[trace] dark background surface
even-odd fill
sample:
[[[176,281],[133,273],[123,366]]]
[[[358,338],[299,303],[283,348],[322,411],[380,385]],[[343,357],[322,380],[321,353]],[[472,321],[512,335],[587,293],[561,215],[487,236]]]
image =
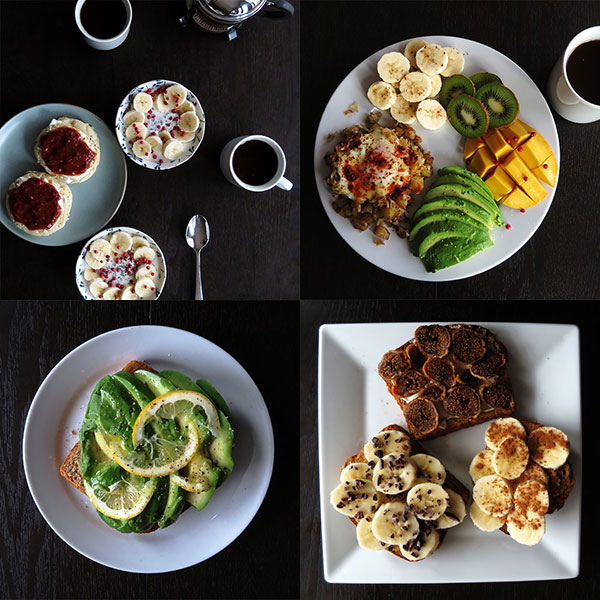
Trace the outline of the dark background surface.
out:
[[[150,79],[165,78],[180,82],[194,92],[202,104],[207,118],[205,138],[193,158],[177,168],[161,172],[148,171],[127,158],[128,181],[123,203],[109,224],[135,227],[152,236],[166,255],[168,275],[162,299],[194,299],[195,254],[185,243],[184,233],[189,218],[198,212],[205,215],[211,227],[211,243],[202,251],[204,292],[207,299],[293,299],[299,296],[299,13],[291,19],[279,20],[255,17],[245,23],[232,43],[221,36],[204,33],[192,26],[182,30],[177,20],[186,10],[184,0],[133,2],[133,19],[130,33],[123,45],[112,51],[96,51],[84,43],[74,22],[74,2],[14,2],[0,1],[0,120],[1,124],[22,110],[43,103],[60,102],[78,105],[96,114],[112,129],[119,103],[134,86]],[[7,299],[80,299],[74,280],[74,264],[84,242],[60,248],[46,248],[28,242],[0,227],[0,297]],[[235,136],[261,133],[277,140],[289,159],[286,177],[297,185],[291,193],[276,189],[261,193],[247,192],[226,182],[218,165],[221,148]],[[0,191],[4,203],[5,189]]]
[[[600,272],[594,267],[600,260],[597,231],[600,224],[598,162],[600,151],[600,122],[584,125],[570,123],[553,112],[560,138],[561,166],[558,187],[550,211],[534,236],[517,254],[487,273],[466,280],[434,284],[403,279],[379,269],[356,254],[336,232],[324,211],[314,183],[313,154],[316,131],[320,118],[333,91],[354,67],[375,52],[393,43],[426,35],[450,35],[478,41],[495,49],[510,58],[526,71],[546,97],[546,84],[550,71],[572,37],[583,29],[600,24],[600,3],[554,1],[446,2],[343,2],[305,1],[302,7],[302,134],[301,139],[303,195],[302,214],[302,263],[301,278],[303,298],[434,298],[494,299],[498,298],[589,299],[600,297]]]
[[[298,302],[256,303],[125,303],[13,302],[0,302],[0,397],[5,408],[0,417],[0,599],[40,598],[297,598],[299,585],[298,494]],[[194,332],[216,343],[241,363],[260,389],[270,414],[275,436],[275,462],[271,484],[260,510],[247,528],[231,545],[203,563],[177,572],[155,575],[123,573],[94,563],[73,550],[52,531],[36,508],[26,483],[21,456],[22,433],[30,403],[41,382],[62,357],[85,341],[108,330],[138,324],[168,325]]]
[[[300,424],[301,440],[301,582],[302,597],[307,599],[358,600],[429,599],[434,600],[497,599],[539,599],[596,598],[600,590],[600,578],[597,561],[597,541],[600,530],[597,520],[586,517],[596,502],[597,490],[592,466],[599,457],[596,426],[600,413],[597,401],[597,389],[594,377],[599,356],[597,341],[600,322],[595,303],[549,302],[460,302],[381,300],[362,300],[358,301],[303,301],[301,309],[301,343],[300,356],[303,367],[301,382],[302,411]],[[580,576],[574,579],[542,582],[421,585],[346,585],[325,583],[323,576],[319,499],[317,430],[317,382],[318,328],[323,323],[414,322],[459,322],[463,321],[482,322],[487,321],[569,323],[578,324],[580,332],[582,388],[583,450],[587,472],[583,480],[583,494],[581,531],[582,537]]]

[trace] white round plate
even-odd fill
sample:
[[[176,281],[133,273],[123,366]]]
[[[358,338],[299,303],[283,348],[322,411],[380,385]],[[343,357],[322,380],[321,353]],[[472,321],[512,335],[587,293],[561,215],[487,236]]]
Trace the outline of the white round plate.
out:
[[[518,210],[501,206],[502,216],[511,229],[495,227],[491,232],[495,245],[459,264],[433,273],[428,273],[420,259],[412,255],[406,240],[393,233],[384,245],[377,246],[370,231],[361,232],[354,228],[349,220],[337,214],[332,206],[332,195],[325,181],[330,172],[323,157],[334,148],[335,142],[328,140],[328,136],[350,126],[363,122],[373,108],[366,96],[367,87],[378,79],[376,64],[383,54],[392,51],[403,51],[409,39],[386,47],[369,57],[352,70],[337,88],[326,106],[318,128],[315,145],[314,162],[317,187],[324,209],[338,233],[359,255],[385,271],[410,279],[425,281],[449,281],[470,277],[491,269],[509,258],[527,242],[541,224],[551,204],[555,189],[543,184],[549,194],[539,204],[523,213]],[[423,40],[447,47],[455,47],[465,54],[465,75],[481,72],[491,72],[497,74],[506,86],[514,92],[520,104],[519,119],[532,126],[548,141],[560,167],[560,153],[558,135],[552,114],[544,97],[530,77],[515,63],[494,49],[474,41],[448,36],[424,36]],[[463,154],[464,138],[448,123],[438,130],[426,130],[416,122],[412,126],[421,138],[423,150],[430,152],[434,159],[434,176],[439,168],[449,165],[465,166]],[[344,114],[353,102],[358,103],[359,112]],[[434,178],[426,180],[425,191]]]
[[[179,166],[191,158],[203,140],[205,129],[205,115],[201,104],[197,97],[184,85],[177,82],[164,79],[157,79],[140,84],[130,91],[122,101],[117,112],[115,126],[118,142],[126,156],[139,165],[149,169],[158,170],[166,170]],[[172,160],[166,158],[159,152],[155,153],[156,157],[150,156],[146,158],[141,158],[133,154],[131,150],[131,145],[125,136],[125,128],[123,124],[123,117],[125,113],[133,109],[133,97],[140,92],[153,91],[162,87],[181,84],[187,91],[187,100],[194,105],[195,111],[200,121],[200,125],[193,140],[187,144],[183,154]],[[163,126],[164,124],[164,114],[152,110],[160,117],[156,120]],[[148,126],[148,136],[159,131],[154,127]],[[151,123],[147,119],[144,123]]]
[[[167,274],[166,261],[163,253],[157,243],[148,235],[134,228],[119,226],[114,226],[98,233],[88,240],[82,249],[76,261],[75,274],[76,285],[79,291],[85,300],[101,300],[93,296],[89,289],[89,282],[84,278],[84,273],[88,266],[84,259],[90,244],[97,239],[106,237],[117,231],[124,231],[132,236],[139,236],[148,241],[150,247],[156,252],[156,256],[158,263],[157,292],[156,297],[150,300],[157,300],[160,296],[164,288]]]
[[[111,331],[89,340],[72,351],[55,366],[41,385],[32,402],[25,425],[23,443],[23,462],[28,485],[37,507],[52,529],[69,545],[83,555],[101,564],[123,571],[142,573],[157,573],[173,571],[197,564],[213,556],[234,541],[248,525],[260,507],[270,482],[274,456],[273,432],[267,408],[257,387],[247,372],[233,357],[210,341],[186,331],[162,326],[134,326]],[[235,430],[234,469],[231,475],[215,493],[207,507],[198,513],[193,507],[185,511],[173,525],[146,535],[123,534],[112,529],[101,520],[87,498],[59,475],[60,465],[78,439],[77,434],[95,383],[106,374],[116,372],[132,359],[143,360],[157,370],[176,369],[195,379],[205,378],[211,381],[226,400],[231,409],[233,426]]]

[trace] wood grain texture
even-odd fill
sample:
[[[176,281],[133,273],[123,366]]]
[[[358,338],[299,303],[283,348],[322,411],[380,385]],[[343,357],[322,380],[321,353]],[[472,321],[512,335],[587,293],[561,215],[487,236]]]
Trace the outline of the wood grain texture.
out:
[[[128,184],[121,208],[109,224],[136,227],[153,237],[166,255],[168,274],[163,299],[194,299],[195,255],[185,242],[184,233],[189,218],[198,212],[205,215],[211,227],[211,241],[202,253],[204,290],[206,299],[296,299],[299,295],[299,15],[285,21],[256,17],[244,24],[235,42],[178,25],[178,19],[185,11],[184,1],[134,1],[131,34],[119,49],[104,52],[91,49],[81,39],[73,18],[73,2],[1,2],[0,122],[4,123],[15,114],[34,105],[51,102],[72,103],[91,110],[112,129],[117,109],[124,96],[138,83],[162,77],[181,82],[197,95],[207,116],[206,135],[195,156],[180,167],[159,173],[144,169],[127,158]],[[0,296],[6,299],[80,299],[73,277],[75,260],[84,242],[48,250],[25,241],[3,228],[0,234],[1,265]],[[290,193],[275,188],[265,193],[246,192],[228,183],[220,171],[219,158],[222,147],[235,136],[259,133],[275,138],[287,154],[287,178],[297,184]],[[37,274],[36,278],[21,276],[24,268]]]
[[[0,305],[0,390],[4,408],[0,417],[0,598],[13,600],[24,598],[297,598],[299,594],[298,473],[298,306],[296,302],[215,303],[173,302],[116,304],[61,302],[22,302],[2,301]],[[196,333],[216,343],[238,360],[254,379],[267,404],[275,435],[275,462],[272,481],[263,505],[248,527],[232,544],[204,563],[173,573],[149,575],[123,573],[98,565],[75,552],[52,531],[36,508],[25,481],[21,456],[22,433],[30,403],[44,377],[64,355],[88,339],[109,330],[136,324],[168,325]]]
[[[588,457],[597,455],[594,438],[595,425],[600,417],[598,402],[588,400],[595,397],[594,366],[599,357],[597,342],[598,329],[597,304],[592,302],[506,302],[370,300],[335,301],[303,300],[301,308],[301,333],[300,356],[302,366],[301,385],[302,408],[300,419],[300,465],[301,597],[313,600],[419,600],[423,598],[434,600],[458,600],[542,598],[553,599],[596,597],[600,584],[595,551],[598,527],[585,518],[582,523],[581,569],[577,579],[557,581],[513,583],[486,583],[463,585],[347,585],[326,583],[323,578],[318,470],[317,403],[318,328],[324,323],[415,322],[509,321],[563,323],[574,323],[580,327],[582,365],[583,454]],[[583,477],[583,501],[582,514],[586,515],[595,498],[594,483],[589,473]]]
[[[558,188],[549,213],[535,235],[516,255],[487,273],[461,281],[434,284],[408,280],[390,274],[372,265],[354,252],[336,232],[324,211],[314,183],[313,154],[316,130],[323,111],[335,88],[353,68],[371,54],[392,43],[428,34],[445,34],[474,40],[498,50],[524,69],[544,94],[550,71],[568,43],[577,32],[599,23],[599,6],[597,1],[569,3],[559,1],[433,2],[343,2],[311,1],[303,3],[301,44],[302,50],[301,80],[303,93],[302,112],[302,179],[304,199],[302,206],[302,298],[376,298],[555,299],[600,299],[600,271],[589,268],[600,260],[600,251],[595,234],[600,218],[597,206],[600,184],[597,167],[600,150],[600,121],[585,126],[571,123],[554,113],[560,141],[561,167]],[[405,18],[413,12],[423,16],[419,19]]]

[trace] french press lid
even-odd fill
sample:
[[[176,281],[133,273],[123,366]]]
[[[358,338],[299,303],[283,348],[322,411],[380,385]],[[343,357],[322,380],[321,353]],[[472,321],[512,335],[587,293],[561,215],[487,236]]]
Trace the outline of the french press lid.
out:
[[[206,15],[223,24],[233,25],[241,22],[259,12],[268,0],[193,0],[193,4]]]

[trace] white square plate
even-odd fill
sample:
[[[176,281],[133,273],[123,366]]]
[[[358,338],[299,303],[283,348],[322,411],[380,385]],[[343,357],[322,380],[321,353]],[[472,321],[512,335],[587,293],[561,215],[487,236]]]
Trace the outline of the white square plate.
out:
[[[325,580],[331,583],[441,583],[572,579],[579,574],[582,456],[579,344],[579,329],[572,325],[512,323],[479,323],[497,334],[509,351],[508,370],[516,403],[516,416],[561,428],[571,441],[570,461],[577,481],[567,503],[560,511],[548,516],[546,534],[537,546],[525,547],[499,531],[485,533],[476,528],[468,516],[462,524],[449,531],[440,550],[425,561],[413,563],[401,560],[390,553],[366,551],[358,546],[354,527],[346,517],[336,512],[329,503],[329,494],[339,481],[340,468],[347,458],[357,452],[372,435],[391,423],[405,424],[403,414],[378,374],[377,366],[384,353],[410,339],[419,323],[324,324],[319,331],[319,448],[321,516]],[[472,490],[468,469],[472,457],[485,447],[484,435],[488,422],[422,443],[436,457],[460,480]]]

